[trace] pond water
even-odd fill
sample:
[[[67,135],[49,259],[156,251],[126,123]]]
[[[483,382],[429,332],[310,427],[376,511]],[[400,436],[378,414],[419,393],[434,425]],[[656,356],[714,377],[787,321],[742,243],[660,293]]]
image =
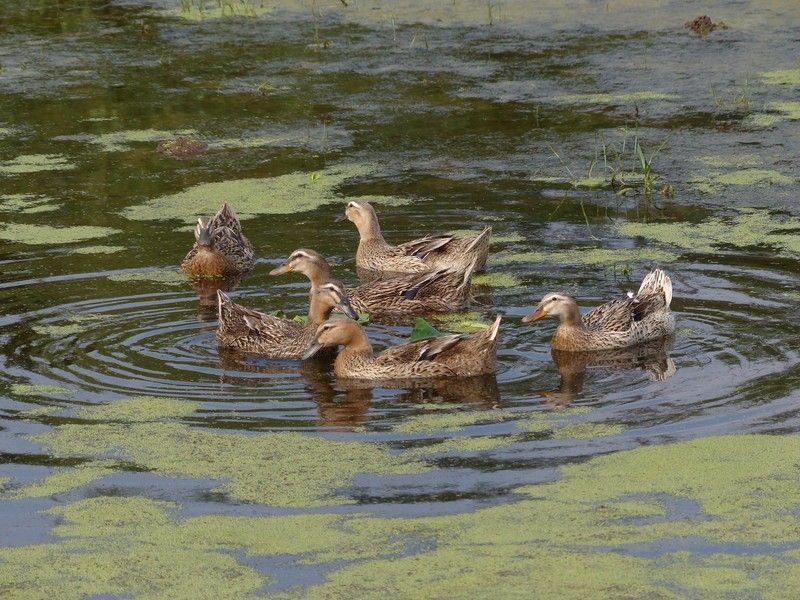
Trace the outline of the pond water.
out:
[[[531,597],[781,597],[800,584],[800,322],[800,164],[800,6],[795,2],[706,2],[703,8],[721,26],[702,37],[682,27],[699,9],[682,1],[339,2],[77,0],[4,2],[0,8],[0,591],[2,597]],[[475,286],[472,312],[433,324],[456,331],[503,314],[497,376],[432,388],[347,388],[322,365],[272,361],[217,351],[212,288],[192,285],[175,269],[192,242],[191,222],[228,200],[238,210],[260,260],[231,292],[237,301],[266,310],[305,314],[308,283],[299,276],[269,277],[267,273],[300,246],[329,256],[340,279],[355,285],[355,228],[333,220],[354,197],[375,202],[387,238],[400,242],[429,233],[494,228],[488,271]],[[585,364],[549,353],[554,322],[520,323],[546,291],[566,290],[588,308],[632,290],[653,265],[667,269],[674,283],[675,339],[650,354],[621,355]],[[372,323],[367,329],[376,347],[402,342],[410,325]],[[159,144],[182,137],[199,140],[202,153],[180,159],[158,152]]]

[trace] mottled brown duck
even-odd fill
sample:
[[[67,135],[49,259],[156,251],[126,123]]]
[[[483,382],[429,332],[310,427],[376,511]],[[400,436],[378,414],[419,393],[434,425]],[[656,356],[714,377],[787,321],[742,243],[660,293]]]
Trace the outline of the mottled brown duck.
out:
[[[496,364],[497,336],[501,319],[499,315],[491,326],[479,332],[468,335],[450,335],[422,340],[392,347],[375,354],[363,327],[354,321],[345,319],[327,321],[319,326],[314,339],[305,354],[305,359],[313,356],[323,348],[342,346],[334,365],[336,377],[348,379],[385,380],[431,378],[480,375],[494,372]]]
[[[556,317],[559,323],[551,343],[553,349],[568,351],[583,351],[602,350],[627,347],[662,338],[674,332],[675,320],[670,308],[672,296],[672,283],[666,273],[659,268],[646,275],[636,295],[630,294],[625,298],[613,300],[581,315],[576,302],[573,298],[561,293],[550,293],[545,296],[533,312],[522,319],[524,323],[535,321],[546,316]]]
[[[226,277],[245,273],[253,268],[255,257],[253,247],[244,235],[238,218],[233,209],[225,202],[211,220],[204,217],[199,219],[194,231],[195,243],[180,265],[182,270],[193,277]]]
[[[351,201],[346,206],[345,217],[356,225],[360,238],[356,256],[356,264],[358,268],[376,272],[403,273],[416,273],[436,269],[455,269],[464,271],[474,264],[473,268],[476,272],[482,270],[485,266],[489,250],[489,240],[492,227],[487,227],[476,236],[460,238],[450,235],[431,235],[395,246],[389,244],[383,237],[375,210],[369,203]]]
[[[350,305],[346,293],[338,282],[328,282],[312,290],[308,316],[305,323],[256,311],[235,303],[222,291],[218,292],[219,301],[218,310],[219,323],[216,335],[218,346],[225,348],[231,348],[272,358],[301,359],[309,346],[315,338],[318,327],[328,319],[334,308],[339,308],[346,315],[352,318],[358,316]]]
[[[415,315],[436,312],[451,312],[465,309],[470,303],[471,281],[475,268],[475,262],[466,270],[442,269],[409,274],[402,274],[368,282],[356,288],[347,290],[347,294],[352,307],[359,313],[366,313],[374,317],[382,315]],[[279,275],[291,272],[303,273],[311,282],[313,288],[332,280],[330,267],[325,258],[317,252],[307,249],[298,249],[292,253],[283,265],[272,270],[270,275]]]

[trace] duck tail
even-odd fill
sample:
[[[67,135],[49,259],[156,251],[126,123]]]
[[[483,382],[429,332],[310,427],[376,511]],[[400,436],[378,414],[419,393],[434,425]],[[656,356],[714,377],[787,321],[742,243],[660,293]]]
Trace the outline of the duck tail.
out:
[[[214,216],[211,221],[211,224],[216,227],[228,227],[237,232],[240,232],[240,224],[238,216],[232,207],[226,202],[224,202],[218,212]]]
[[[473,241],[469,244],[465,250],[466,253],[474,251],[477,247],[485,243],[488,243],[488,239],[491,234],[492,230],[492,226],[487,226],[480,234],[475,237]]]
[[[664,296],[666,306],[669,307],[672,299],[672,283],[670,277],[661,269],[654,269],[645,276],[636,295],[642,295],[661,292]]]
[[[494,322],[489,329],[489,337],[490,341],[495,341],[497,337],[499,330],[500,322],[501,324],[502,315],[497,315]]]
[[[217,290],[218,304],[218,317],[221,323],[224,318],[224,311],[229,308],[233,303],[230,297],[226,293],[221,290]]]

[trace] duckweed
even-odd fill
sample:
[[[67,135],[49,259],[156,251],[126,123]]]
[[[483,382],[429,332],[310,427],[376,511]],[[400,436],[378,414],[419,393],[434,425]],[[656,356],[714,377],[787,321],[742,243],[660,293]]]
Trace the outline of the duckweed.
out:
[[[115,472],[117,463],[113,461],[98,461],[70,468],[58,469],[52,474],[40,481],[23,486],[14,490],[10,497],[17,498],[25,498],[51,496],[71,491]]]
[[[10,388],[11,393],[18,396],[33,396],[56,395],[70,392],[70,389],[59,386],[47,384],[12,384]]]
[[[192,401],[161,397],[142,396],[116,400],[109,403],[83,407],[77,412],[82,419],[101,421],[110,421],[128,423],[141,423],[186,417],[198,410],[200,403]]]
[[[625,426],[618,424],[580,423],[572,423],[563,425],[554,429],[553,436],[557,438],[589,439],[599,437],[603,437],[616,435],[625,430]]]
[[[58,209],[60,205],[53,202],[51,198],[44,196],[38,196],[31,194],[8,194],[0,196],[0,211],[17,213],[22,214],[30,214],[53,211]]]
[[[690,182],[694,188],[701,192],[711,194],[718,193],[728,186],[759,186],[778,185],[794,183],[794,178],[769,169],[743,169],[735,171],[719,172],[713,172],[706,175],[693,177]]]
[[[281,593],[278,597],[330,598],[348,595],[410,597],[423,588],[430,597],[477,595],[489,588],[494,595],[526,597],[533,588],[540,594],[569,598],[593,597],[600,594],[616,597],[670,597],[669,590],[680,589],[682,595],[713,597],[734,593],[780,598],[800,577],[797,499],[800,495],[800,449],[794,436],[743,435],[706,438],[662,446],[646,446],[559,468],[561,477],[551,483],[531,485],[514,490],[523,500],[465,513],[435,517],[401,518],[319,514],[254,517],[208,516],[179,518],[176,504],[142,498],[99,497],[78,501],[47,511],[62,517],[53,543],[0,549],[0,580],[20,596],[33,592],[64,597],[63,580],[69,576],[71,597],[105,594],[197,595],[200,591],[219,596],[250,594],[265,582],[264,577],[233,559],[237,551],[252,556],[294,556],[298,562],[323,564],[336,560],[324,583]],[[668,507],[675,498],[696,506],[696,515],[673,514]],[[698,538],[705,542],[700,552],[696,550]],[[725,544],[739,545],[733,554]],[[771,556],[758,549],[767,544]],[[407,555],[409,544],[417,550]]]
[[[46,225],[20,224],[0,224],[0,238],[7,241],[31,245],[40,245],[45,244],[52,245],[78,243],[85,240],[109,236],[120,232],[118,230],[106,227],[92,226],[82,226],[54,227]]]
[[[166,269],[152,269],[132,271],[107,276],[110,281],[125,283],[136,282],[148,282],[166,285],[182,285],[186,284],[187,280],[186,276],[177,270],[168,268]]]
[[[517,233],[499,234],[492,233],[490,239],[490,243],[503,244],[521,242],[525,240],[523,236]],[[451,230],[449,234],[459,238],[474,236],[481,232],[467,229]]]
[[[72,250],[72,254],[111,254],[123,251],[127,249],[125,246],[97,245],[93,246],[88,246],[76,248]]]
[[[775,85],[800,86],[800,68],[794,68],[792,69],[784,69],[768,71],[762,74],[762,78],[765,84]]]
[[[194,130],[167,131],[150,129],[144,130],[126,130],[106,133],[97,135],[79,136],[61,136],[60,140],[79,140],[100,146],[100,150],[104,152],[123,152],[129,150],[133,144],[142,143],[152,143],[170,140],[183,135],[197,135]]]
[[[513,274],[507,273],[484,273],[475,276],[472,281],[474,285],[484,285],[492,287],[505,288],[510,288],[522,286],[522,282],[520,278]]]
[[[12,160],[0,162],[0,174],[13,175],[58,170],[70,170],[76,168],[76,165],[72,163],[66,158],[57,154],[35,154],[33,155],[21,155]]]
[[[632,103],[644,101],[661,101],[676,100],[680,96],[670,93],[651,91],[641,91],[637,92],[616,94],[598,93],[574,94],[557,96],[552,99],[556,102],[575,104],[603,104],[607,105],[618,104]]]
[[[84,415],[104,415],[115,421],[122,412],[122,423],[67,424],[31,439],[45,445],[55,456],[130,461],[162,476],[202,478],[226,482],[215,489],[241,501],[281,506],[311,506],[348,503],[347,497],[333,495],[359,473],[405,474],[422,472],[424,465],[388,454],[380,445],[355,442],[340,442],[292,432],[251,435],[220,433],[192,428],[186,425],[169,421],[167,417],[186,414],[183,407],[171,402],[152,408],[154,400],[144,398],[117,409],[114,402],[106,407],[96,407]],[[124,423],[125,418],[142,420]]]
[[[436,323],[440,325],[445,331],[456,333],[473,333],[485,329],[490,323],[483,319],[479,313],[475,312],[465,312],[461,313],[453,313],[437,315],[435,318]]]
[[[363,164],[334,166],[315,173],[292,173],[269,178],[243,179],[201,184],[180,192],[151,200],[141,205],[133,206],[123,210],[124,217],[136,220],[156,220],[177,219],[187,222],[194,221],[198,215],[209,215],[218,211],[221,197],[234,206],[240,218],[247,219],[259,214],[291,214],[313,210],[325,204],[336,202],[345,202],[346,198],[336,191],[347,180],[365,176],[373,172],[373,168]],[[388,196],[360,196],[360,200],[394,205],[408,203],[406,199]]]
[[[437,410],[433,412],[404,418],[402,422],[395,426],[393,430],[400,433],[411,433],[445,431],[458,431],[464,427],[481,423],[487,423],[496,422],[511,418],[513,414],[500,411],[469,411],[447,412]]]
[[[800,253],[800,241],[794,232],[800,227],[800,219],[775,220],[767,210],[743,209],[730,219],[719,218],[692,225],[685,223],[622,223],[616,227],[623,235],[643,237],[654,241],[700,252],[713,252],[719,246],[746,247],[765,245],[775,247],[785,252]]]

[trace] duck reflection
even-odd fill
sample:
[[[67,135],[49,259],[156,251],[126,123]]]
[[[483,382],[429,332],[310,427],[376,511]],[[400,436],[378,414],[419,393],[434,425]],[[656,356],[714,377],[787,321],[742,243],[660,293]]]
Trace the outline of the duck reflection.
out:
[[[547,398],[547,402],[559,406],[568,406],[578,398],[583,390],[587,370],[597,368],[608,369],[613,371],[635,369],[642,369],[650,381],[664,381],[676,373],[676,366],[669,353],[673,343],[672,337],[628,348],[588,352],[574,352],[552,349],[551,355],[560,375],[560,383],[557,389],[538,392]]]
[[[211,321],[216,319],[218,315],[218,302],[217,291],[229,292],[236,288],[241,279],[241,276],[233,276],[225,278],[194,278],[190,279],[191,286],[198,295],[198,317],[200,321]]]
[[[219,364],[222,371],[221,381],[225,383],[263,383],[270,380],[267,376],[272,375],[283,380],[288,376],[299,374],[307,391],[317,405],[319,425],[339,430],[351,430],[362,425],[369,420],[369,411],[376,388],[398,390],[392,401],[403,403],[449,403],[470,404],[477,408],[496,408],[501,400],[496,378],[493,374],[472,377],[417,380],[367,381],[336,379],[332,372],[332,357],[320,360],[307,360],[299,363],[274,361],[254,362],[253,356],[235,350],[219,348]],[[248,377],[247,373],[259,374],[261,377]]]

